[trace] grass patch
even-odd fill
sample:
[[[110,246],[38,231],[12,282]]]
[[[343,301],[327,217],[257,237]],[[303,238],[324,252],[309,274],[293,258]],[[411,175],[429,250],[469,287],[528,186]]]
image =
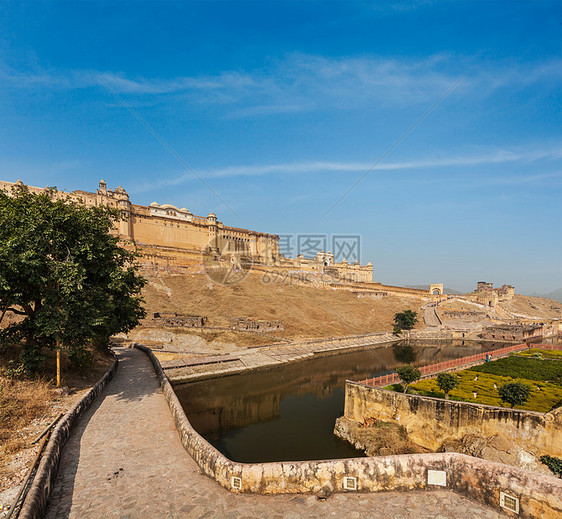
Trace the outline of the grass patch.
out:
[[[7,456],[16,453],[29,444],[29,439],[25,438],[19,433],[33,420],[46,413],[50,406],[52,384],[45,379],[31,380],[21,380],[10,378],[0,375],[0,469],[2,468]]]
[[[543,359],[562,360],[562,350],[547,350],[534,348],[532,349],[523,351],[516,354],[516,356],[527,357],[535,357],[539,359]]]

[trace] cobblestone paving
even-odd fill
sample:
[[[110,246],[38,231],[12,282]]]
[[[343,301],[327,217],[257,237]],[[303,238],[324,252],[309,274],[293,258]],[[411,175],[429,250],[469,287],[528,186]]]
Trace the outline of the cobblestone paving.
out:
[[[120,363],[116,375],[74,430],[64,450],[60,469],[46,515],[47,519],[70,518],[225,518],[295,519],[300,518],[427,518],[497,518],[505,516],[448,491],[366,494],[337,494],[323,502],[310,495],[291,495],[265,496],[232,494],[201,473],[197,466],[184,450],[174,427],[167,403],[159,388],[152,366],[144,353],[133,349],[118,349],[117,353]]]

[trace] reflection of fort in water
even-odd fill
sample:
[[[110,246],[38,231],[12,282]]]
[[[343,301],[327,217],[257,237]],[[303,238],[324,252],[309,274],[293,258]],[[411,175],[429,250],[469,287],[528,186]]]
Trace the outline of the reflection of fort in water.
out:
[[[341,410],[343,414],[343,388],[347,379],[359,380],[393,371],[399,366],[409,362],[420,366],[471,355],[503,346],[503,344],[486,343],[485,346],[477,342],[465,343],[453,341],[439,344],[418,342],[406,345],[387,346],[327,357],[321,357],[268,369],[260,370],[244,375],[237,375],[176,386],[175,390],[190,421],[196,430],[212,441],[217,439],[230,430],[276,419],[279,415],[282,400],[289,396],[301,397],[309,393],[320,399],[330,398],[336,388],[341,388]]]

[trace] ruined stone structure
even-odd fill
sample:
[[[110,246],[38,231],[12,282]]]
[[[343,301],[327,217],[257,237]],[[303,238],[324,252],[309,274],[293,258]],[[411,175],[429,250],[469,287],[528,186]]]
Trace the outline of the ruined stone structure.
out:
[[[482,339],[492,340],[513,341],[522,342],[530,339],[543,337],[543,325],[504,324],[485,326],[482,331]]]
[[[267,332],[274,331],[284,331],[284,321],[280,320],[263,320],[244,317],[237,318],[232,318],[230,321],[231,326],[234,330]]]
[[[491,283],[481,281],[477,283],[477,289],[475,293],[476,301],[491,307],[495,307],[500,302],[507,302],[512,300],[515,294],[513,286],[504,284],[502,287],[493,289],[493,283]]]
[[[207,317],[194,315],[188,315],[173,313],[154,312],[153,322],[154,322],[160,325],[190,327],[202,328],[208,320]]]

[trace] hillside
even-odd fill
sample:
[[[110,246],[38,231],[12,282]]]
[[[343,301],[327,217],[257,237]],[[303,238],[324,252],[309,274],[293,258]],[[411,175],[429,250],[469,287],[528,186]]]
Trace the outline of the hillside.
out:
[[[276,337],[296,338],[307,337],[325,337],[369,333],[392,330],[394,314],[409,308],[418,312],[422,302],[410,297],[389,296],[382,299],[360,298],[348,291],[300,286],[281,283],[263,283],[261,273],[251,273],[241,283],[231,286],[214,284],[203,274],[165,275],[148,275],[149,282],[144,291],[147,313],[143,326],[149,326],[154,312],[175,312],[183,314],[193,314],[208,317],[210,326],[228,326],[231,317],[285,320],[285,332],[275,333]]]
[[[514,315],[512,316],[524,319],[539,320],[557,318],[562,318],[562,304],[552,299],[537,297],[533,297],[516,294],[514,299],[510,302],[501,304],[502,308]]]

